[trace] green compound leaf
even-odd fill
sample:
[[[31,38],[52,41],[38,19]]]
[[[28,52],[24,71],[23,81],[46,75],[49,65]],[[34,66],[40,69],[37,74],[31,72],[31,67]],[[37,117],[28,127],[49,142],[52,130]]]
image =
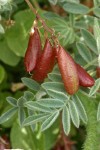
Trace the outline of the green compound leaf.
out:
[[[35,81],[34,80],[29,78],[24,77],[21,79],[24,84],[30,89],[36,91],[38,91],[40,89],[40,85]]]
[[[68,135],[70,131],[71,124],[70,119],[70,114],[68,108],[65,106],[63,109],[62,114],[62,118],[63,128],[66,135]]]
[[[69,110],[72,121],[74,125],[78,128],[80,123],[78,111],[76,106],[73,101],[71,101],[67,104],[69,105]]]

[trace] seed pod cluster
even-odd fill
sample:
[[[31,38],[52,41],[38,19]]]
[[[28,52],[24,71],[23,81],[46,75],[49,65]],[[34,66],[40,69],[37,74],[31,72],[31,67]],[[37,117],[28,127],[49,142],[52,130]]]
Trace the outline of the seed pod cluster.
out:
[[[27,48],[24,60],[25,68],[26,66],[26,71],[31,72],[33,73],[32,78],[38,82],[43,82],[49,72],[51,72],[55,64],[57,58],[57,60],[59,68],[62,78],[65,88],[68,94],[72,95],[76,93],[78,90],[80,85],[81,86],[86,87],[90,87],[94,85],[94,79],[85,71],[83,67],[76,63],[69,53],[64,50],[63,47],[58,44],[57,48],[56,45],[52,46],[49,39],[47,37],[46,39],[43,50],[42,51],[41,41],[38,29],[35,26],[34,30],[35,31],[31,33],[30,36],[28,44],[28,48]],[[97,73],[100,78],[100,68],[97,68]]]
[[[93,86],[95,81],[94,80],[80,65],[75,63],[73,59],[69,54],[69,53],[64,50],[61,46],[59,46],[59,50],[56,51],[57,54],[58,52],[57,56],[58,64],[59,68],[62,78],[66,91],[71,95],[75,94],[79,88],[79,86],[88,87],[89,87]]]
[[[24,61],[25,67],[27,72],[29,72],[33,71],[33,73],[32,78],[37,81],[39,82],[43,82],[45,78],[46,78],[48,73],[51,72],[54,66],[55,62],[55,55],[56,55],[55,51],[50,42],[49,39],[46,39],[45,44],[43,50],[42,49],[40,36],[37,28],[34,28],[34,32],[31,33],[30,36],[28,44],[28,47],[26,51]]]

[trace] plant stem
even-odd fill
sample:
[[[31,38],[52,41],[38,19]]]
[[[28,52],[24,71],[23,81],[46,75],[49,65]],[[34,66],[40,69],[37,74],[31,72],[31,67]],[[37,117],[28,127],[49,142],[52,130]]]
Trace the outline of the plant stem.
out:
[[[36,19],[40,21],[45,30],[46,30],[52,34],[53,35],[54,34],[54,30],[53,30],[47,26],[45,22],[38,13],[37,11],[32,5],[29,0],[25,0],[29,7],[33,12],[36,16]]]

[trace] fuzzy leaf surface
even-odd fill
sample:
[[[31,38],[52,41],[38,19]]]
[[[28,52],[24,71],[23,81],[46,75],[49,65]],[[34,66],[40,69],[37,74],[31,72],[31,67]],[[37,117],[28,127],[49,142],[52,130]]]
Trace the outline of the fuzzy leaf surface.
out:
[[[17,106],[17,99],[16,99],[12,97],[7,97],[6,99],[10,105],[11,104],[13,106]]]
[[[69,104],[69,110],[72,121],[74,125],[78,128],[80,123],[78,111],[76,107],[76,106],[73,101],[71,101],[67,104]]]
[[[47,118],[43,123],[41,127],[42,132],[43,131],[49,128],[56,120],[59,115],[59,111],[54,112],[52,115],[49,115],[51,116]]]
[[[78,96],[73,96],[73,101],[76,106],[77,109],[80,117],[84,123],[87,123],[87,119],[88,120],[86,112],[84,107]]]
[[[38,91],[40,87],[40,86],[37,82],[32,79],[24,77],[21,79],[24,84],[30,89],[36,91]]]
[[[55,90],[48,90],[47,92],[49,96],[53,97],[54,98],[58,99],[62,101],[67,101],[68,99],[68,98],[67,94],[62,93],[64,92],[59,92]]]
[[[65,11],[70,12],[68,13],[79,14],[86,14],[89,10],[89,8],[81,4],[74,3],[70,2],[66,2],[63,7]]]
[[[95,82],[94,86],[90,89],[89,96],[93,96],[98,90],[100,87],[100,78],[98,78]]]
[[[62,119],[63,127],[65,134],[68,135],[70,131],[71,122],[70,121],[70,114],[68,108],[65,106],[63,109],[62,115]]]
[[[13,115],[17,112],[18,108],[17,107],[15,108],[16,107],[12,108],[0,116],[0,124],[1,124],[7,121],[13,116],[15,116]]]
[[[51,108],[59,108],[64,106],[64,105],[63,101],[59,100],[59,99],[45,98],[46,99],[41,99],[37,101],[37,103],[43,106]]]
[[[81,29],[81,33],[85,41],[85,42],[90,49],[96,54],[99,53],[97,51],[97,47],[95,38],[94,37],[90,32],[85,29]]]

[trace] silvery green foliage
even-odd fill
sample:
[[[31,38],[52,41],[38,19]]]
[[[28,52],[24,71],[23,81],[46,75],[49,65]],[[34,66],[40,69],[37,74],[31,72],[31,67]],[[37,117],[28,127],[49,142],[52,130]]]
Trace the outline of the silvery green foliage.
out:
[[[77,42],[76,46],[77,46],[78,51],[82,58],[88,63],[91,61],[92,61],[92,55],[89,49],[85,44],[81,42]]]
[[[78,3],[81,1],[77,0],[59,0],[59,2],[67,2]]]
[[[81,33],[83,38],[84,38],[85,43],[91,50],[92,51],[96,54],[98,54],[97,48],[96,41],[94,37],[90,32],[85,29],[81,29]]]
[[[70,125],[71,127],[70,118],[69,111],[67,107],[65,106],[63,109],[62,114],[62,118],[63,128],[66,135],[68,135],[70,131]]]
[[[99,90],[100,86],[100,78],[98,78],[95,82],[94,86],[92,86],[92,88],[90,90],[89,96],[93,96],[95,94],[97,94],[95,93]]]
[[[42,84],[41,89],[37,82],[28,78],[22,78],[22,82],[32,91],[25,91],[23,96],[21,96],[17,101],[15,98],[9,97],[7,99],[8,103],[14,108],[12,108],[5,113],[0,116],[0,123],[6,122],[9,119],[17,112],[18,114],[18,118],[20,126],[30,126],[32,130],[33,131],[34,131],[37,125],[37,123],[41,123],[41,131],[43,131],[47,129],[51,126],[53,125],[53,124],[62,113],[62,122],[64,131],[67,136],[70,132],[71,122],[78,128],[80,124],[80,120],[84,121],[83,122],[83,123],[87,123],[87,115],[85,111],[85,109],[81,101],[78,97],[75,97],[71,98],[66,92],[63,83],[62,83],[60,78],[57,78],[56,83],[55,80],[55,73],[54,75],[55,69],[57,72],[57,68],[56,66],[51,74],[50,72],[50,77],[52,73],[52,76],[53,81],[46,82]],[[48,96],[44,97],[46,95],[42,94],[41,96],[37,96],[38,91],[39,93],[44,92],[42,93],[46,92]],[[25,109],[27,109],[28,115],[27,117],[26,113]],[[67,119],[67,123],[66,121]]]
[[[59,1],[61,3],[66,2],[79,3],[79,0],[48,0],[52,5],[56,5]]]
[[[99,22],[96,17],[94,20],[94,34],[96,41],[97,46],[98,54],[100,54],[100,27]]]
[[[89,8],[86,6],[81,4],[70,2],[66,2],[63,6],[63,8],[66,12],[74,14],[83,14],[83,15],[88,13],[89,12]]]

